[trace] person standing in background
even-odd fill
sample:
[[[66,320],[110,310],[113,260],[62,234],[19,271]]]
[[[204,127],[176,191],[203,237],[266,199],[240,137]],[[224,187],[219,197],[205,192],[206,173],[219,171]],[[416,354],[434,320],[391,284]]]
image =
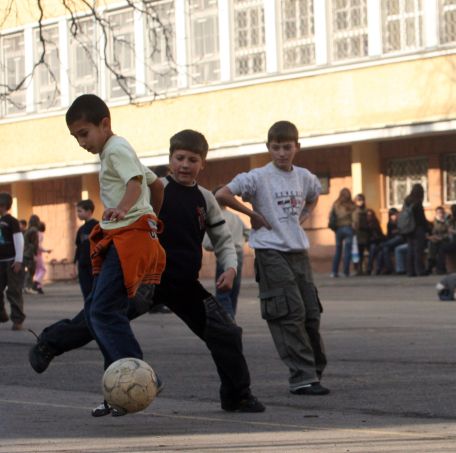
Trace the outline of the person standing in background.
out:
[[[221,304],[229,315],[234,319],[236,314],[239,293],[241,284],[243,263],[244,256],[243,247],[245,242],[248,238],[249,234],[249,230],[242,221],[239,216],[235,214],[231,211],[226,209],[226,206],[221,202],[218,203],[222,211],[222,215],[231,234],[236,251],[238,263],[236,276],[233,281],[232,290],[223,292],[216,288],[216,298]],[[213,247],[210,239],[206,232],[203,242],[203,246],[206,250],[213,251]],[[215,281],[217,282],[219,278],[224,271],[221,264],[218,260],[216,263],[216,272]],[[214,195],[223,186],[220,186],[213,190]]]
[[[46,249],[43,247],[44,235],[46,228],[44,221],[39,223],[38,230],[38,251],[36,257],[36,267],[33,279],[33,284],[32,289],[40,294],[44,294],[43,288],[42,288],[44,277],[46,273],[46,266],[44,262],[44,253],[49,253],[52,251],[50,249]]]
[[[39,245],[38,229],[40,224],[40,219],[38,215],[31,215],[28,223],[28,227],[24,235],[24,249],[23,264],[25,269],[24,292],[29,293],[35,292],[33,289],[33,280],[36,269],[36,262]]]

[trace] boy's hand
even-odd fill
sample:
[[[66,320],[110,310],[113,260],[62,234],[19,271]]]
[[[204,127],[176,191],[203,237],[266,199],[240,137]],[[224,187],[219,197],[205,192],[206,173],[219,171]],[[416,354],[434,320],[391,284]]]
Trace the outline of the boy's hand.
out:
[[[109,221],[114,222],[120,220],[122,220],[125,216],[127,212],[124,210],[116,208],[107,208],[103,213],[102,219],[105,221]]]
[[[15,261],[11,266],[13,270],[14,273],[19,273],[21,271],[22,267],[22,263],[20,262]]]
[[[264,227],[269,230],[272,228],[270,225],[262,215],[257,212],[253,212],[253,213],[250,218],[252,228],[257,230],[263,227]]]
[[[233,281],[236,275],[236,271],[232,268],[228,268],[226,271],[221,274],[216,283],[216,287],[219,291],[224,292],[231,290],[233,285]]]

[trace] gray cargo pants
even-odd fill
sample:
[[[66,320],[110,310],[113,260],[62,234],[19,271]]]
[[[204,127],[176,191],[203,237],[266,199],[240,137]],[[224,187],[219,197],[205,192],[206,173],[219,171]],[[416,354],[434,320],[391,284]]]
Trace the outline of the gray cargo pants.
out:
[[[284,252],[268,249],[256,249],[255,254],[255,267],[256,275],[259,286],[262,318],[266,320],[279,355],[282,360],[288,367],[290,372],[289,381],[289,390],[295,390],[304,385],[318,381],[327,363],[323,342],[319,332],[321,307],[316,289],[314,285],[310,263],[307,251],[295,252]]]

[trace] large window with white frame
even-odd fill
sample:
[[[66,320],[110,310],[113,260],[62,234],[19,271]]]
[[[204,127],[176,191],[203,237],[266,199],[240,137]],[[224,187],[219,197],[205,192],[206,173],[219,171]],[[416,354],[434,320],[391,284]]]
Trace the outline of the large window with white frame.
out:
[[[313,0],[283,0],[280,2],[281,8],[281,23],[282,65],[284,69],[291,69],[311,65],[315,63],[315,42]]]
[[[368,34],[367,11],[367,0],[331,0],[331,7],[332,53],[332,57],[334,61],[353,59],[368,56]]]
[[[59,29],[58,25],[50,25],[42,28],[40,33],[40,29],[35,29],[34,54],[34,62],[36,63],[42,59],[44,63],[39,64],[36,68],[34,75],[35,103],[38,111],[46,110],[60,107],[60,69],[59,46]]]
[[[106,61],[106,68],[108,80],[108,98],[116,98],[135,93],[136,75],[136,62],[135,41],[134,18],[133,9],[124,9],[107,14],[107,19],[109,31],[108,36],[108,53]]]
[[[175,24],[175,9],[173,0],[165,0],[153,3],[150,7],[146,16],[145,39],[146,81],[148,90],[158,94],[177,87],[176,51]]]
[[[417,158],[395,159],[389,161],[387,171],[387,199],[388,207],[401,207],[406,197],[410,192],[413,185],[419,183],[423,186],[425,193],[425,201],[427,201],[428,185],[428,160],[424,157]]]
[[[191,64],[190,73],[190,84],[201,84],[216,81],[220,79],[220,66],[219,43],[218,20],[218,0],[189,0],[189,26],[190,48],[190,60]]]
[[[439,0],[439,8],[440,24],[439,28],[440,42],[443,44],[447,44],[456,42],[456,0]]]
[[[406,51],[419,48],[423,46],[423,9],[422,0],[381,0],[382,27],[382,34],[383,52],[386,53]]]
[[[444,181],[444,199],[445,203],[456,203],[456,154],[448,154],[443,156],[442,162]]]
[[[80,19],[69,24],[70,30],[69,48],[70,50],[69,63],[70,73],[69,78],[71,89],[71,97],[73,98],[85,93],[98,93],[98,71],[99,63],[98,59],[97,38],[95,19],[91,18]]]
[[[233,6],[234,54],[234,77],[242,77],[264,73],[266,70],[266,54],[265,33],[264,4],[263,0],[233,0]]]
[[[5,109],[5,114],[15,114],[25,112],[26,102],[25,57],[24,44],[24,33],[10,34],[2,37],[2,45],[4,64],[4,71],[6,90],[7,94]]]

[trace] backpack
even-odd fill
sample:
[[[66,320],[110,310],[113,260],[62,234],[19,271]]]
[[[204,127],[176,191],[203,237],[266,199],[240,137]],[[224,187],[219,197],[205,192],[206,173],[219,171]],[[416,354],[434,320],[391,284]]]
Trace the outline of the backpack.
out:
[[[416,227],[415,220],[413,212],[413,204],[408,205],[404,205],[398,217],[397,226],[400,234],[405,235],[412,233]]]
[[[337,216],[334,207],[333,207],[330,212],[328,226],[331,230],[335,232],[337,229]]]

